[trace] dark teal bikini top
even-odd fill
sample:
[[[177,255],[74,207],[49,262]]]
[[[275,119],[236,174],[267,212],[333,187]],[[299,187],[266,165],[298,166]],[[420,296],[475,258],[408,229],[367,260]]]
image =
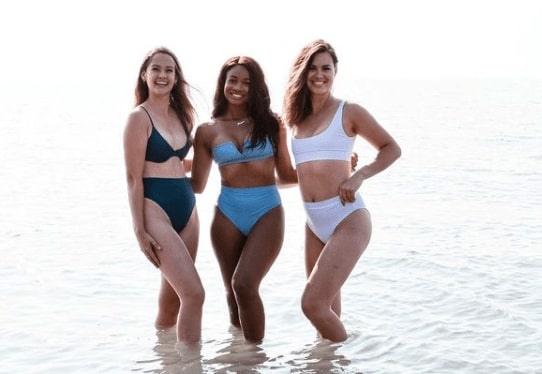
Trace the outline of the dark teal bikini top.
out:
[[[251,143],[249,139],[244,142],[241,152],[237,149],[232,141],[225,142],[216,146],[212,149],[212,153],[213,157],[219,166],[237,163],[249,162],[266,158],[273,157],[274,153],[273,147],[268,138],[263,145],[259,144],[254,147],[250,147]]]
[[[147,110],[141,106],[141,107],[147,114],[151,122],[152,130],[151,134],[148,139],[146,149],[145,160],[150,162],[161,163],[165,162],[172,157],[177,157],[182,161],[186,156],[191,146],[190,138],[189,138],[187,133],[187,140],[184,146],[180,149],[174,150],[171,146],[155,127],[151,117]]]

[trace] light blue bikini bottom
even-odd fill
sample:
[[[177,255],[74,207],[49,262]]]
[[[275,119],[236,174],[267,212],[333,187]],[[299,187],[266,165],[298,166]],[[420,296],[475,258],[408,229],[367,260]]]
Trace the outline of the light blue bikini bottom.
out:
[[[281,199],[276,185],[270,185],[259,187],[237,188],[222,186],[218,199],[218,208],[244,235],[248,235],[259,219],[273,208],[281,204]]]

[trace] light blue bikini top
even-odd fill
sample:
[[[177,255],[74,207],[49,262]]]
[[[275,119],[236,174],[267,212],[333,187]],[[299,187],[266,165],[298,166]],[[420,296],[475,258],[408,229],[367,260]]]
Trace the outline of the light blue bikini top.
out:
[[[237,149],[232,141],[228,141],[215,146],[212,150],[212,154],[215,161],[220,166],[237,163],[249,162],[263,159],[273,157],[274,153],[273,146],[267,137],[265,143],[257,145],[254,147],[250,147],[251,142],[249,138],[244,142],[242,150]]]
[[[356,137],[351,137],[346,134],[343,128],[342,118],[345,101],[342,100],[330,123],[324,131],[316,135],[306,138],[302,138],[298,139],[294,137],[291,138],[291,147],[296,165],[309,161],[320,160],[339,160],[350,161]]]

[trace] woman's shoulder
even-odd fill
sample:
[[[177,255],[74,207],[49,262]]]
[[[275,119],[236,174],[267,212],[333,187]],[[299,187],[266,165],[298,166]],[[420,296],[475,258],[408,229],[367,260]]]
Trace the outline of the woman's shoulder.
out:
[[[219,119],[211,118],[210,119],[199,124],[198,127],[209,129],[206,131],[218,131],[223,124],[223,123],[224,122]]]
[[[131,118],[137,118],[144,115],[147,116],[145,112],[143,107],[140,105],[138,105],[134,107],[128,112],[128,117]]]
[[[196,128],[196,135],[198,135],[201,137],[207,137],[212,136],[220,131],[221,123],[217,120],[213,118],[212,118],[208,120],[208,121],[200,123]]]
[[[350,132],[358,134],[368,131],[373,128],[376,123],[375,119],[372,115],[362,104],[355,102],[346,102],[344,106],[343,113],[343,122],[350,131]]]
[[[363,116],[368,114],[367,110],[363,105],[358,102],[346,100],[341,100],[344,101],[343,112],[346,115]]]
[[[145,111],[142,106],[138,105],[130,110],[128,113],[126,121],[126,128],[148,129],[151,127],[151,123],[149,119],[149,115]]]

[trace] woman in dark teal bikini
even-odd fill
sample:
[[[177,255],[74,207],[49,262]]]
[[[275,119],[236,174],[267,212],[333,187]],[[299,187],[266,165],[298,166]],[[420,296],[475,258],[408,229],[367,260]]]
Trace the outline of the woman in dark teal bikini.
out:
[[[255,60],[244,55],[227,59],[220,72],[214,97],[213,120],[197,128],[194,145],[194,156],[191,180],[195,193],[201,193],[205,188],[213,160],[218,164],[221,178],[221,189],[211,228],[211,240],[218,260],[226,290],[231,324],[241,328],[247,341],[258,343],[264,338],[265,326],[265,316],[263,304],[259,294],[260,283],[274,262],[281,248],[284,234],[284,213],[276,183],[297,184],[297,174],[292,166],[286,142],[286,132],[278,118],[270,109],[270,98],[263,71]]]
[[[159,296],[159,309],[155,324],[157,329],[165,329],[177,325],[177,340],[188,343],[200,342],[201,337],[201,325],[204,291],[202,283],[194,265],[199,237],[199,222],[195,205],[195,196],[186,174],[191,166],[185,158],[191,146],[191,133],[196,112],[189,98],[189,88],[176,57],[170,50],[162,47],[149,52],[141,65],[136,87],[136,106],[129,115],[124,134],[124,148],[129,200],[135,234],[142,252],[161,272],[161,286]]]

